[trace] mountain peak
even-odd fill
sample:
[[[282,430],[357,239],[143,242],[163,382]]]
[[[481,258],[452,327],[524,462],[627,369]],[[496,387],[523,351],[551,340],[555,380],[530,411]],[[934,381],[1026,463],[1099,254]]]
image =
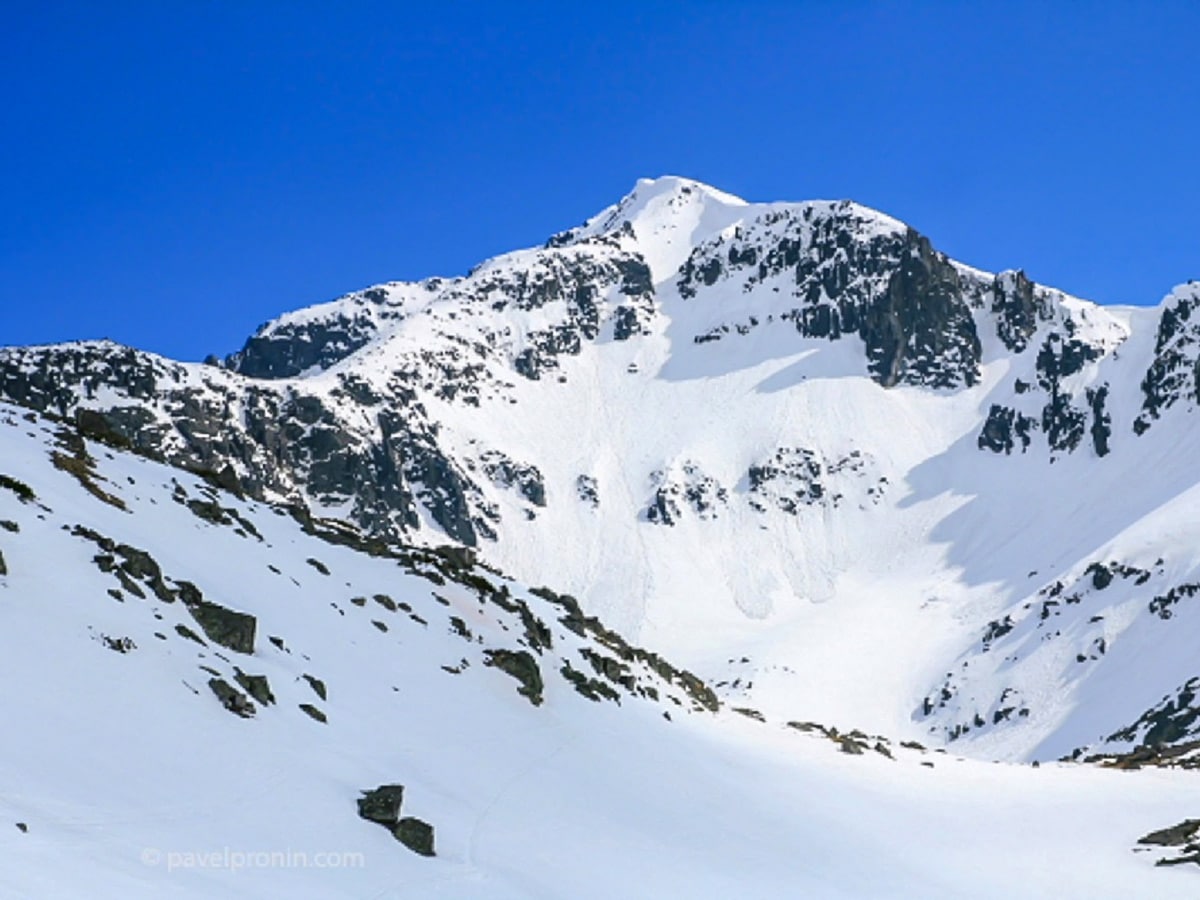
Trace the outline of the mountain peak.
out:
[[[604,209],[568,235],[571,240],[590,238],[613,233],[632,233],[638,241],[637,250],[645,257],[656,283],[670,278],[697,244],[745,217],[749,205],[745,200],[694,180],[668,175],[652,179],[640,178],[632,190],[617,203]]]
[[[696,196],[701,199],[710,199],[727,205],[738,206],[748,205],[744,199],[699,181],[676,175],[663,175],[655,178],[640,178],[624,200],[639,199],[646,203],[655,198],[666,197],[672,199]]]

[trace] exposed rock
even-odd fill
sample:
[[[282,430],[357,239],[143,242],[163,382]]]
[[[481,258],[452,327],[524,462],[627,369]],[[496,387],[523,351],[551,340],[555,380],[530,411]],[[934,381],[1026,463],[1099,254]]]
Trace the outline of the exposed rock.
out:
[[[1138,840],[1138,845],[1147,846],[1167,847],[1175,850],[1175,855],[1161,858],[1156,861],[1156,866],[1171,866],[1189,863],[1200,865],[1200,819],[1187,819],[1177,825],[1149,833]]]
[[[248,675],[240,669],[235,667],[235,680],[246,692],[263,706],[275,703],[275,698],[271,691],[267,677],[263,675]]]
[[[434,856],[434,830],[429,824],[415,817],[401,817],[404,787],[398,784],[389,784],[364,792],[357,802],[359,817],[388,828],[396,839],[410,849],[423,856]]]
[[[621,698],[618,692],[602,681],[589,677],[585,674],[573,668],[568,661],[564,661],[563,665],[560,669],[560,674],[573,686],[576,691],[586,698],[595,702],[603,700],[608,700],[619,703]]]
[[[424,410],[409,394],[394,398],[397,412],[380,411],[378,433],[349,439],[360,432],[341,420],[316,397],[278,389],[272,385],[235,382],[223,371],[208,369],[199,381],[188,379],[188,368],[106,342],[35,348],[6,348],[0,355],[0,395],[23,405],[75,420],[82,407],[84,425],[107,440],[196,473],[220,488],[262,499],[296,498],[305,493],[317,500],[355,498],[351,518],[374,533],[395,537],[421,523],[415,507],[420,497],[430,499],[430,516],[455,539],[475,543],[479,512],[478,491],[438,449]],[[105,502],[120,502],[92,480],[87,459],[71,450],[57,454],[56,462]],[[103,385],[115,400],[109,409],[79,406]]]
[[[1022,353],[1026,348],[1040,321],[1049,319],[1049,309],[1045,299],[1039,296],[1035,285],[1020,270],[1001,273],[995,277],[991,290],[991,310],[996,318],[997,334],[1006,348],[1015,353]]]
[[[576,480],[576,491],[579,499],[593,508],[597,508],[599,504],[598,484],[595,478],[591,476],[580,474]]]
[[[95,471],[95,461],[88,453],[84,442],[78,434],[64,430],[57,435],[61,447],[69,451],[68,453],[53,451],[51,455],[51,462],[57,469],[73,476],[86,491],[103,502],[123,511],[127,509],[123,499],[105,490],[97,483],[100,478]]]
[[[513,651],[500,649],[484,651],[486,665],[495,667],[516,679],[521,685],[517,692],[526,698],[535,706],[541,705],[543,698],[542,694],[544,686],[539,667],[531,654],[525,650]]]
[[[226,709],[239,716],[245,718],[254,717],[256,709],[247,697],[223,679],[214,677],[209,680],[208,685],[214,694]]]
[[[1082,757],[1082,761],[1089,764],[1095,764],[1108,768],[1135,770],[1146,767],[1175,768],[1191,770],[1200,769],[1200,740],[1190,740],[1171,745],[1148,746],[1139,745],[1126,752],[1096,753],[1085,755],[1083,748],[1078,748],[1063,761],[1074,761]]]
[[[392,828],[399,823],[403,799],[404,787],[398,784],[389,784],[361,793],[364,795],[357,800],[358,812],[360,817]]]
[[[752,496],[749,504],[760,513],[767,510],[767,503],[793,515],[803,506],[818,504],[827,494],[822,480],[823,467],[817,453],[810,449],[784,447],[777,450],[770,460],[751,466],[748,471],[749,489]]]
[[[631,692],[635,689],[635,680],[627,664],[597,651],[585,647],[580,650],[581,655],[586,659],[596,673]]]
[[[1031,442],[1031,433],[1040,427],[1037,421],[1010,408],[997,404],[992,404],[987,418],[976,442],[980,449],[988,449],[994,452],[1010,454],[1019,440],[1021,452],[1026,452]]]
[[[1200,738],[1200,704],[1196,703],[1200,695],[1200,677],[1190,679],[1152,708],[1143,713],[1136,721],[1106,738],[1106,742],[1131,742],[1140,741],[1141,746],[1152,749],[1179,743],[1189,738],[1193,739]]]
[[[1138,840],[1138,844],[1164,846],[1180,846],[1188,843],[1200,835],[1200,819],[1187,819],[1177,825],[1149,833]]]
[[[207,600],[187,604],[187,608],[208,637],[216,643],[240,653],[253,654],[257,621],[254,617],[248,614],[234,611]]]
[[[305,673],[304,678],[313,690],[322,701],[327,700],[327,692],[325,683],[322,680]]]
[[[420,855],[430,857],[435,856],[434,841],[434,830],[432,826],[420,819],[413,817],[403,817],[395,826],[393,833],[397,840],[414,852]]]
[[[936,387],[970,386],[978,382],[981,347],[970,310],[962,296],[957,271],[943,255],[934,251],[928,240],[910,229],[905,232],[905,245],[898,268],[890,278],[883,300],[866,309],[859,331],[866,345],[870,373],[885,387],[900,383],[921,384]]]
[[[759,710],[747,707],[731,707],[732,711],[741,715],[759,722],[765,722],[765,718]]]
[[[22,503],[28,503],[36,500],[36,495],[32,488],[16,479],[6,475],[0,474],[0,489],[4,489],[10,491],[15,494]]]
[[[882,385],[921,384],[936,387],[970,386],[978,381],[981,347],[958,270],[914,230],[901,227],[881,230],[871,227],[871,212],[848,202],[833,204],[812,204],[766,213],[730,238],[716,237],[696,248],[680,270],[679,291],[686,299],[724,279],[741,278],[746,288],[769,282],[788,284],[778,276],[791,272],[789,289],[797,305],[783,314],[802,336],[835,340],[854,333],[864,342],[869,374]]]
[[[1090,430],[1093,440],[1093,447],[1098,457],[1106,456],[1110,451],[1109,442],[1112,432],[1111,417],[1104,408],[1108,394],[1108,385],[1103,385],[1097,388],[1087,388],[1086,393],[1086,399],[1093,416],[1093,423]]]
[[[1099,356],[1099,349],[1080,340],[1062,337],[1055,331],[1048,335],[1039,351],[1036,361],[1039,386],[1050,395],[1042,413],[1041,426],[1052,449],[1072,451],[1077,447],[1083,435],[1087,415],[1072,403],[1070,394],[1062,389],[1062,381],[1082,370],[1085,365]]]
[[[542,475],[536,466],[518,463],[498,451],[487,451],[481,457],[481,463],[484,471],[495,484],[507,488],[516,488],[532,504],[539,507],[546,507],[545,487]]]
[[[133,651],[137,648],[136,644],[130,637],[121,637],[115,638],[105,635],[101,635],[101,641],[105,647],[116,652],[123,654]]]
[[[242,350],[226,358],[223,364],[226,368],[254,378],[274,379],[294,377],[311,368],[325,369],[348,356],[367,343],[377,331],[376,316],[372,307],[386,304],[388,297],[386,289],[376,288],[352,296],[360,298],[360,310],[352,315],[337,315],[327,318],[307,318],[300,323],[287,322],[264,325],[247,341]]]
[[[188,627],[182,624],[177,624],[174,629],[180,636],[192,641],[202,646],[207,646],[203,639]]]
[[[299,704],[300,709],[313,719],[321,723],[327,723],[327,718],[325,713],[318,708],[310,704]]]
[[[1200,592],[1200,583],[1185,583],[1174,586],[1164,594],[1157,595],[1151,600],[1148,607],[1149,611],[1165,621],[1173,617],[1175,605],[1185,598],[1191,598]]]
[[[713,478],[705,474],[696,462],[688,460],[682,463],[676,471],[655,471],[650,478],[655,490],[651,501],[644,514],[646,521],[667,526],[674,525],[682,514],[684,505],[703,521],[718,518],[719,510],[728,503],[728,491]]]
[[[1144,396],[1143,409],[1134,423],[1134,431],[1140,435],[1166,410],[1181,400],[1189,400],[1195,403],[1200,396],[1200,316],[1196,313],[1200,305],[1200,284],[1193,282],[1177,290],[1163,307],[1157,333],[1154,358],[1141,382],[1141,388]]]

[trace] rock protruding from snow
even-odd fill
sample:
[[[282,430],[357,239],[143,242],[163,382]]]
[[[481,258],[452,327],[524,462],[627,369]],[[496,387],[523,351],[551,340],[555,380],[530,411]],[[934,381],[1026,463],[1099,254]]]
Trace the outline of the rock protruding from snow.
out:
[[[863,342],[869,374],[883,386],[907,384],[949,388],[969,386],[978,382],[981,351],[964,275],[922,235],[879,213],[849,202],[814,202],[769,209],[697,246],[679,269],[678,291],[683,298],[703,302],[709,292],[760,292],[771,297],[772,315],[792,323],[800,337],[834,340],[854,334]]]
[[[1181,401],[1189,401],[1194,407],[1200,400],[1200,282],[1190,282],[1176,288],[1163,302],[1154,351],[1154,357],[1141,382],[1144,398],[1142,410],[1133,426],[1139,434],[1145,431],[1163,412]]]
[[[991,312],[995,315],[997,334],[1006,348],[1015,353],[1021,353],[1026,349],[1029,340],[1041,323],[1051,318],[1051,310],[1046,294],[1030,281],[1022,270],[999,273],[994,280],[991,291]]]

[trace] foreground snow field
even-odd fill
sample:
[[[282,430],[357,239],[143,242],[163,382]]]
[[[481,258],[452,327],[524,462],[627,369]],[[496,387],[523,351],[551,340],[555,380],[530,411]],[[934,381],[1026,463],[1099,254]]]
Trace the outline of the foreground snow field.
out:
[[[1191,772],[1152,770],[1129,772],[1066,764],[1031,767],[977,761],[886,744],[853,756],[822,735],[724,710],[715,713],[623,693],[620,705],[579,696],[555,670],[585,642],[552,623],[554,647],[538,657],[546,678],[544,703],[534,707],[507,674],[481,663],[485,648],[519,646],[519,625],[456,584],[438,586],[389,560],[327,543],[276,510],[214,491],[194,476],[90,443],[94,485],[126,509],[100,499],[51,462],[62,426],[5,406],[0,414],[0,454],[6,476],[33,490],[34,500],[0,489],[0,517],[19,529],[0,534],[8,574],[0,580],[6,736],[0,747],[1,894],[6,896],[181,897],[343,896],[348,897],[1192,897],[1198,888],[1195,873],[1152,866],[1155,855],[1134,853],[1136,838],[1194,815],[1198,798]],[[254,615],[259,629],[250,655],[181,636],[175,626],[201,631],[180,601],[163,602],[139,579],[140,599],[92,562],[99,548],[77,526],[150,554],[169,584],[191,581],[208,601]],[[359,791],[394,781],[405,785],[405,808],[435,826],[437,857],[420,858],[355,813]],[[235,669],[267,677],[275,702],[244,719],[224,709],[206,685],[213,671],[232,682]],[[181,499],[212,498],[257,530],[200,519]],[[476,638],[466,642],[449,623],[457,615]],[[320,678],[329,699],[321,701],[303,675]],[[298,708],[313,703],[328,717],[319,723]],[[131,641],[121,653],[103,639]],[[372,599],[390,596],[394,611]]]

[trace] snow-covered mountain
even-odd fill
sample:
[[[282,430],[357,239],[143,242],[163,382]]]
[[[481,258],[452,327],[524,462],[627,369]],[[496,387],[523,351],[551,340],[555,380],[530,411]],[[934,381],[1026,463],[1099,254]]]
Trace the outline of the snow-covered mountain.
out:
[[[539,247],[487,260],[463,277],[381,285],[268,322],[233,356],[190,365],[106,342],[0,349],[0,552],[0,604],[21,647],[10,659],[11,716],[26,737],[0,761],[22,788],[0,801],[40,826],[5,839],[49,863],[70,847],[127,893],[150,876],[128,847],[371,844],[371,872],[330,875],[308,894],[362,896],[398,883],[423,896],[1182,896],[1197,889],[1191,873],[1154,871],[1128,851],[1139,836],[1187,817],[1189,772],[1108,773],[1093,765],[995,766],[990,760],[1189,766],[1199,744],[1200,488],[1188,452],[1199,436],[1200,284],[1179,286],[1156,307],[1105,308],[1031,282],[1020,270],[989,274],[951,260],[904,223],[850,202],[752,204],[690,180],[641,181],[622,201]],[[438,862],[403,856],[345,806],[358,790],[406,782],[405,805],[437,827]],[[185,895],[230,894],[231,875],[191,868],[154,882]],[[249,897],[311,871],[257,871],[237,882]],[[13,891],[38,893],[37,866],[13,875]],[[172,811],[176,780],[202,821]],[[63,729],[87,742],[85,771],[65,777],[79,748]],[[967,822],[982,836],[977,850],[952,847]]]

